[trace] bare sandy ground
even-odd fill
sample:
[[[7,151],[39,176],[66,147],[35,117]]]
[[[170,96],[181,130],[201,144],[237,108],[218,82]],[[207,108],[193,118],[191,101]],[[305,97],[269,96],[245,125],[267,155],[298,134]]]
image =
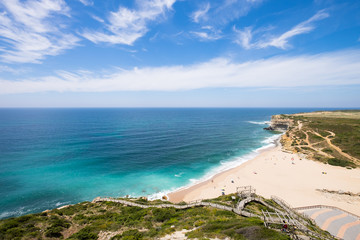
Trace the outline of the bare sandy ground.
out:
[[[221,173],[209,180],[179,191],[168,194],[170,201],[175,202],[214,198],[222,194],[222,188],[227,194],[236,192],[236,187],[250,185],[254,187],[259,195],[269,198],[273,195],[281,198],[293,207],[300,207],[312,205],[326,205],[335,206],[348,211],[356,215],[360,215],[360,198],[344,195],[323,193],[315,189],[323,189],[356,193],[360,193],[360,169],[348,169],[329,165],[301,158],[296,154],[286,153],[281,150],[281,145],[263,152],[255,158],[245,163],[240,166]]]

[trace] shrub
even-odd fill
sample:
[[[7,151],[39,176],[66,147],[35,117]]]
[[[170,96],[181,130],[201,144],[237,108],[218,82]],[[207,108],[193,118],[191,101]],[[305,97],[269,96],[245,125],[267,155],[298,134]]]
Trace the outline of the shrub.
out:
[[[325,152],[330,153],[334,152],[333,151],[333,150],[329,148],[325,148],[321,151]]]
[[[328,161],[329,164],[335,166],[348,167],[346,166],[353,167],[354,167],[354,163],[351,162],[347,160],[343,160],[335,158],[330,158]]]
[[[2,232],[6,232],[8,229],[15,228],[19,226],[19,222],[14,219],[10,219],[8,220],[3,224],[2,225],[0,228],[0,233]]]
[[[112,240],[120,239],[133,240],[138,240],[143,239],[143,233],[140,232],[136,229],[132,229],[124,232],[120,235],[118,235],[112,238]]]
[[[24,215],[26,216],[21,216],[17,218],[17,221],[22,223],[30,220],[33,216],[29,215]]]
[[[62,237],[62,233],[61,233],[63,229],[62,227],[58,226],[54,227],[52,226],[50,227],[46,230],[45,235],[47,237],[52,237],[57,238]]]
[[[69,239],[87,240],[96,240],[98,237],[96,233],[94,232],[93,228],[89,227],[85,227],[76,233],[72,235]]]
[[[63,219],[59,218],[55,216],[52,216],[50,222],[51,222],[51,226],[54,227],[68,228],[70,227],[70,223],[67,221]]]
[[[163,222],[170,219],[170,218],[174,217],[175,213],[175,209],[171,208],[165,209],[160,208],[156,208],[152,210],[152,212],[156,221],[159,222]]]

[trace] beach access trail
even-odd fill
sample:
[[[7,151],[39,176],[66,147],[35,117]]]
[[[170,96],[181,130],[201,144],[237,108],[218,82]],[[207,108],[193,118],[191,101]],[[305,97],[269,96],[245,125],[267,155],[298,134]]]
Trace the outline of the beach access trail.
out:
[[[360,215],[360,169],[347,169],[309,160],[299,155],[282,151],[281,145],[262,152],[256,157],[235,168],[229,170],[218,174],[208,180],[187,188],[168,194],[171,202],[179,202],[183,201],[188,202],[200,199],[204,199],[215,198],[221,195],[223,191],[227,194],[236,192],[236,187],[241,186],[250,185],[257,189],[257,194],[270,199],[273,194],[283,199],[294,208],[299,207],[315,205],[324,205],[338,207],[356,215]],[[354,193],[353,195],[343,194],[347,192]]]

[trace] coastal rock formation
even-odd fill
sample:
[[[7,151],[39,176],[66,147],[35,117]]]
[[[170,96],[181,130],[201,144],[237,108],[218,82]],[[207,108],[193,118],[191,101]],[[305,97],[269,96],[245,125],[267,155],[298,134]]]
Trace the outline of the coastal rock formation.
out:
[[[287,118],[282,115],[273,115],[271,119],[270,126],[263,129],[273,131],[278,131],[285,132],[293,123],[293,121],[291,119]]]

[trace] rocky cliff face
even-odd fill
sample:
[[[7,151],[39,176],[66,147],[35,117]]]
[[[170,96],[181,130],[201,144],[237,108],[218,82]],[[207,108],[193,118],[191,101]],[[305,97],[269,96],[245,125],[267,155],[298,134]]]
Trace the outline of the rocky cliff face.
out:
[[[293,120],[290,119],[283,115],[274,115],[273,117],[272,115],[270,126],[266,128],[263,129],[267,130],[276,131],[280,131],[285,132],[293,124]]]

